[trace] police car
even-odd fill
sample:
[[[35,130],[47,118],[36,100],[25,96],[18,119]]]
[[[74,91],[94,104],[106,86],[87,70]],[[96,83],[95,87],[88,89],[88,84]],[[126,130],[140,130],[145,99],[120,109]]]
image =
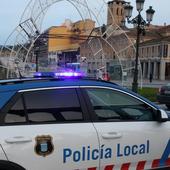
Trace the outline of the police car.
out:
[[[0,81],[0,170],[134,170],[153,169],[170,167],[170,124],[167,113],[149,101],[113,83],[103,81],[84,78],[78,73],[70,73],[56,73],[51,77],[45,76],[41,73],[37,73],[35,78],[8,80]]]

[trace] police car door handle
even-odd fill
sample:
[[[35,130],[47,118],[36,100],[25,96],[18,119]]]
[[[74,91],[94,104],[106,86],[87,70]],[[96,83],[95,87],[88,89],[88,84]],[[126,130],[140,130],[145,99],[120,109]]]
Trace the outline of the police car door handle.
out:
[[[5,142],[10,144],[17,143],[25,143],[33,141],[32,140],[32,139],[27,137],[21,136],[14,136],[16,137],[12,137],[5,140]]]
[[[122,134],[118,132],[107,132],[109,133],[102,134],[102,138],[105,139],[115,139],[123,137],[122,136]]]

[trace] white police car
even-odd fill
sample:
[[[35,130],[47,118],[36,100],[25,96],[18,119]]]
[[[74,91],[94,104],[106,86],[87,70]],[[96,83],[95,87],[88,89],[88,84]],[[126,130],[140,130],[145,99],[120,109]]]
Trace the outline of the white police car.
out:
[[[162,167],[170,167],[170,123],[168,120],[168,115],[153,104],[145,99],[113,83],[86,79],[81,77],[78,73],[56,73],[55,77],[47,78],[39,78],[12,80],[0,81],[0,170],[96,170],[133,170],[154,169]],[[42,77],[41,72],[36,75]]]

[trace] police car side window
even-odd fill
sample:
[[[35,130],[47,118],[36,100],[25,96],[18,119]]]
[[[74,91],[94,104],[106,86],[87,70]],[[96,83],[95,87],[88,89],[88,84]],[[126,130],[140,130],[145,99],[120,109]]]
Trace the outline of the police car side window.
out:
[[[99,121],[151,121],[155,120],[154,113],[153,109],[144,103],[133,97],[127,94],[121,93],[123,92],[116,91],[109,89],[100,89],[95,88],[97,89],[86,89],[88,95],[96,115]]]
[[[5,119],[5,123],[9,124],[12,123],[22,123],[26,122],[26,118],[24,109],[23,105],[23,101],[21,97],[15,102],[15,103],[12,107],[8,112],[6,115]]]
[[[64,122],[77,121],[81,121],[83,120],[83,116],[79,102],[77,94],[75,89],[57,89],[55,90],[44,90],[28,92],[24,94],[25,104],[26,102],[26,108],[28,116],[29,121],[33,123],[50,122]]]

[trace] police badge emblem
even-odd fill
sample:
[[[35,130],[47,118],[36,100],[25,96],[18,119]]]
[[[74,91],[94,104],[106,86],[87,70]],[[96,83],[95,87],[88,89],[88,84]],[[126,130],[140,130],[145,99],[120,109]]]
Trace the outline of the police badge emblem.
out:
[[[44,157],[49,155],[52,154],[53,150],[54,150],[54,146],[52,140],[53,140],[51,136],[49,135],[44,135],[40,136],[37,136],[35,139],[36,143],[34,149],[36,154],[40,156],[43,156]]]

